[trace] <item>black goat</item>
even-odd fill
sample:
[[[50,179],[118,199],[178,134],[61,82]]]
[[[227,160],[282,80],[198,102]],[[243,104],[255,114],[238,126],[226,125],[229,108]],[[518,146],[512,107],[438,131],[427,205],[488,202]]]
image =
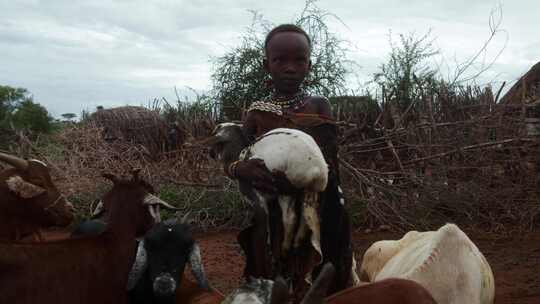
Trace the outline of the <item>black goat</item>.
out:
[[[183,273],[187,262],[191,265],[192,272],[200,288],[208,290],[209,285],[203,269],[199,248],[193,238],[188,225],[182,220],[171,219],[155,225],[145,236],[139,245],[136,261],[132,268],[128,284],[130,304],[147,303],[176,303],[176,292],[182,282]]]

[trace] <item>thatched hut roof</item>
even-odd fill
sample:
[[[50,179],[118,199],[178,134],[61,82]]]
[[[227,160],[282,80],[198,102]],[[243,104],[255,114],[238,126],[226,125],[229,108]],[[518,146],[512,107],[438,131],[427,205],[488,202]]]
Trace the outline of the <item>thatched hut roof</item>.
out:
[[[158,112],[143,107],[133,106],[124,106],[108,109],[99,108],[95,113],[91,114],[87,122],[104,128],[104,138],[109,141],[121,140],[139,144],[147,148],[149,152],[153,155],[163,152],[166,145],[167,135],[167,124],[160,116]]]
[[[538,62],[514,84],[510,90],[501,98],[500,103],[503,104],[513,104],[530,103],[540,99],[540,62]]]

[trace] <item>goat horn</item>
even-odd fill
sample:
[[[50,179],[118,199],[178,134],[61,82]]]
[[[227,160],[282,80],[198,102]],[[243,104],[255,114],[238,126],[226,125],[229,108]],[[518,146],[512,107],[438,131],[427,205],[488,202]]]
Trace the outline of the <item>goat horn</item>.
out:
[[[23,170],[27,170],[28,166],[28,161],[25,160],[21,158],[4,153],[0,152],[0,160],[4,161],[4,162],[9,164],[18,169]]]
[[[180,220],[180,223],[185,224],[187,224],[187,221],[191,212],[192,211],[188,211]]]
[[[335,275],[335,267],[330,263],[326,263],[323,267],[317,278],[306,294],[304,298],[301,302],[301,304],[320,304],[324,303],[324,298],[331,283]]]
[[[143,204],[148,205],[154,205],[156,204],[161,206],[167,209],[174,210],[181,210],[167,203],[156,196],[151,194],[147,194],[143,202]]]

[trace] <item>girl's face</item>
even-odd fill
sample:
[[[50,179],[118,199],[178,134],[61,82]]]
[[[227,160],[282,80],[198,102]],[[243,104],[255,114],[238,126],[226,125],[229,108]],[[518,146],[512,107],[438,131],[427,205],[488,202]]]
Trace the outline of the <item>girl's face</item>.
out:
[[[266,58],[264,61],[265,68],[272,78],[276,93],[286,95],[292,95],[298,92],[303,81],[311,68],[310,53],[310,47],[307,39],[303,34],[295,32],[278,32],[268,42],[266,49]]]

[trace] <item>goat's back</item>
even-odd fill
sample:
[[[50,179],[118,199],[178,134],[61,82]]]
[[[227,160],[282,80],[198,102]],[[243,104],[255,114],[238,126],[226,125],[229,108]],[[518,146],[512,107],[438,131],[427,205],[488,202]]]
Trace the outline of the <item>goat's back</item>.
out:
[[[130,261],[115,260],[114,256],[126,256],[117,252],[113,253],[102,237],[91,236],[73,239],[53,241],[38,243],[0,243],[0,303],[18,303],[25,304],[44,303],[119,303],[123,301],[127,301],[125,288]],[[118,271],[120,268],[127,271]]]
[[[433,234],[427,234],[431,237],[420,238],[404,247],[401,251],[389,260],[374,280],[378,281],[394,277],[414,280],[426,288],[440,304],[457,304],[461,303],[480,304],[492,304],[494,299],[494,281],[491,269],[485,258],[466,234],[453,224],[449,224],[442,227]]]
[[[270,171],[274,170],[283,172],[294,186],[315,192],[322,192],[326,187],[328,175],[328,166],[320,149],[315,141],[311,136],[304,132],[296,129],[278,128],[266,133],[262,136],[251,146],[246,149],[241,156],[245,158],[259,158],[264,160],[265,164]]]
[[[347,289],[332,295],[326,298],[326,303],[331,304],[345,304],[358,303],[381,304],[437,304],[433,298],[427,290],[419,284],[411,280],[399,279],[388,279],[381,281],[367,284]]]

